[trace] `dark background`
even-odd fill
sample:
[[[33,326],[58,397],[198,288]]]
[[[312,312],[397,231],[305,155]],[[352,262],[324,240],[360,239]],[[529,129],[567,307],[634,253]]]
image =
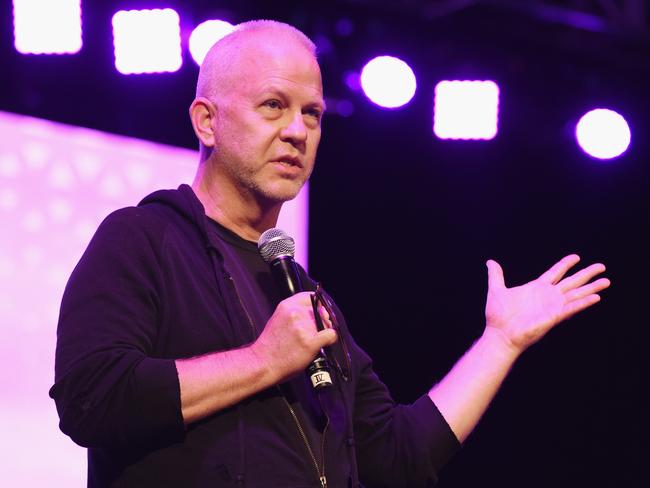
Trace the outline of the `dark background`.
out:
[[[315,40],[320,49],[326,94],[331,108],[344,100],[355,108],[352,116],[326,115],[317,167],[311,183],[310,273],[328,287],[345,313],[357,340],[373,357],[378,371],[399,402],[410,402],[428,390],[481,333],[486,286],[485,260],[493,257],[504,266],[507,284],[519,284],[536,277],[562,256],[577,251],[585,262],[605,261],[612,284],[599,305],[557,328],[524,355],[461,453],[442,471],[440,487],[649,486],[648,359],[648,223],[650,96],[650,41],[647,12],[633,10],[646,2],[616,2],[580,1],[343,1],[313,2],[197,1],[116,1],[83,3],[84,48],[75,56],[23,56],[14,51],[11,2],[0,5],[0,109],[191,148],[197,147],[187,116],[198,69],[185,50],[182,70],[170,74],[123,76],[114,69],[110,18],[120,8],[174,7],[182,18],[185,42],[194,25],[213,16],[236,23],[256,18],[272,18],[294,24]],[[489,142],[441,141],[432,134],[433,89],[438,80],[459,78],[496,80],[501,90],[499,135]],[[401,110],[381,110],[344,82],[347,73],[357,72],[369,58],[388,53],[408,61],[418,77],[418,89],[412,102]],[[607,162],[590,159],[576,145],[572,131],[580,115],[599,106],[622,112],[632,128],[632,145],[621,158]]]

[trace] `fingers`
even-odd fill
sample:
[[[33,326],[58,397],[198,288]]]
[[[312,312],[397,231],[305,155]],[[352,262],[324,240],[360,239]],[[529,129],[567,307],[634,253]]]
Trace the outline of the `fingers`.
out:
[[[332,328],[332,325],[331,318],[326,308],[321,305],[321,306],[318,307],[318,312],[322,321],[324,327],[327,328]]]
[[[554,284],[558,283],[567,272],[571,268],[580,261],[580,257],[574,253],[563,258],[558,262],[554,265],[547,271],[540,276],[541,280]]]
[[[566,319],[583,310],[591,306],[600,301],[600,296],[596,294],[592,294],[579,299],[578,299],[566,304],[563,311],[563,315],[562,320]]]
[[[588,284],[567,292],[565,295],[567,302],[572,302],[597,293],[609,287],[610,285],[610,280],[606,278],[601,278]]]
[[[329,328],[318,332],[317,336],[317,340],[319,343],[319,347],[329,346],[333,344],[337,341],[338,337],[337,333],[333,328]]]
[[[505,284],[503,272],[502,267],[495,260],[489,260],[485,263],[488,269],[488,287],[494,289],[505,288]]]
[[[289,300],[293,300],[297,303],[304,306],[311,305],[311,292],[300,292],[295,294],[288,298],[286,299]]]
[[[562,280],[558,284],[559,288],[564,292],[571,290],[585,284],[597,275],[605,271],[605,265],[598,263],[590,266]]]
[[[285,314],[291,315],[295,321],[302,321],[306,324],[311,324],[315,330],[329,329],[333,328],[332,319],[327,310],[323,305],[319,305],[315,313],[312,303],[311,292],[300,292],[280,302],[277,308],[282,308]]]
[[[311,292],[299,292],[281,301],[279,305],[283,305],[287,307],[297,306],[302,307],[307,307],[307,306],[311,308],[311,297],[310,299]]]

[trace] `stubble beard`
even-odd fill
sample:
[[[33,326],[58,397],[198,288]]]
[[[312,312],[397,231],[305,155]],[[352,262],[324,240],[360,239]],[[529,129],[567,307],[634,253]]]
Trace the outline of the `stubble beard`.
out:
[[[235,180],[240,188],[243,189],[262,206],[282,204],[295,198],[309,178],[310,174],[293,179],[283,178],[275,178],[273,182],[263,181],[262,176],[254,172],[241,168],[233,168],[232,172]]]

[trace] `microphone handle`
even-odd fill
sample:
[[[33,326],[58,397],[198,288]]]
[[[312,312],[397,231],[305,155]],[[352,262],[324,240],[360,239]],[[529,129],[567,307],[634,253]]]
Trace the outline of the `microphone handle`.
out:
[[[271,271],[285,299],[304,290],[298,269],[294,259],[290,256],[283,256],[275,259],[271,263]],[[307,373],[310,378],[313,387],[316,389],[326,388],[333,385],[328,361],[322,348],[320,352],[307,368]]]
[[[293,258],[289,256],[283,256],[272,261],[271,266],[271,271],[282,294],[282,298],[287,298],[300,292],[305,291],[295,262]]]

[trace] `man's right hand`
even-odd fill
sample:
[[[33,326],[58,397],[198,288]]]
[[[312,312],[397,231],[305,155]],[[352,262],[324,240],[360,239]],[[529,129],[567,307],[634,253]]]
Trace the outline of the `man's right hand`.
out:
[[[259,337],[253,344],[241,348],[216,352],[193,358],[176,360],[181,396],[181,409],[185,424],[189,424],[230,406],[256,393],[281,382],[306,368],[322,347],[336,342],[337,336],[324,309],[319,309],[326,329],[322,331],[317,330],[309,293],[299,293],[281,302],[278,306]]]
[[[292,296],[280,302],[258,339],[251,346],[251,351],[261,363],[267,367],[278,383],[305,369],[316,356],[321,348],[335,343],[337,339],[337,333],[332,329],[328,314],[324,308],[319,309],[325,328],[322,332],[317,330],[309,292],[303,292]]]

